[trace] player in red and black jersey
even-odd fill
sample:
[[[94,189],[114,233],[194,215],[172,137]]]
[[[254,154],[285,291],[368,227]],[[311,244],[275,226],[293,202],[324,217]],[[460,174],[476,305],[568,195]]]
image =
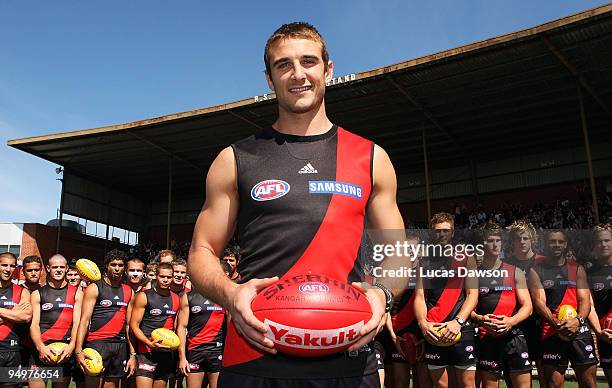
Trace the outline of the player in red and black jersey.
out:
[[[24,258],[22,263],[23,267],[24,277],[24,281],[21,285],[25,288],[31,293],[41,287],[40,283],[42,268],[43,270],[43,262],[40,256],[35,255],[31,255]]]
[[[238,264],[240,260],[240,250],[238,246],[229,246],[225,248],[223,254],[222,261],[226,262],[230,266],[229,277],[232,281],[238,282],[240,280],[240,276],[238,272]]]
[[[455,384],[462,387],[473,387],[475,383],[476,364],[475,339],[475,327],[469,318],[478,301],[477,278],[459,276],[458,270],[476,270],[476,263],[473,257],[455,254],[448,256],[440,253],[451,250],[454,233],[454,217],[446,212],[433,215],[430,225],[434,232],[434,246],[441,247],[435,255],[421,257],[414,303],[416,318],[420,329],[427,342],[425,346],[425,359],[434,385],[446,387]],[[439,341],[452,342],[460,331],[462,336],[459,342],[450,346],[438,346]],[[444,327],[446,331],[440,337],[435,330],[439,327]]]
[[[593,235],[593,252],[595,260],[593,264],[587,271],[587,275],[591,292],[593,304],[589,318],[589,323],[598,338],[598,347],[601,367],[604,371],[609,385],[612,385],[612,225],[608,224],[595,227]]]
[[[171,291],[179,295],[179,297],[190,290],[191,285],[187,278],[187,262],[183,259],[176,259],[171,263],[173,270],[173,280],[170,287]]]
[[[32,309],[30,303],[30,294],[27,290],[20,286],[12,283],[13,275],[16,269],[17,259],[11,252],[0,253],[0,367],[9,367],[14,368],[20,366],[21,362],[20,346],[19,344],[20,340],[17,325],[21,323],[26,323],[30,321],[32,317]]]
[[[326,115],[324,99],[326,83],[333,78],[333,63],[329,60],[324,40],[315,28],[305,22],[282,25],[268,40],[265,51],[266,76],[270,87],[275,90],[279,116],[272,126],[223,150],[212,164],[207,176],[205,203],[196,223],[189,261],[191,281],[204,296],[221,304],[231,316],[227,331],[219,386],[302,384],[313,381],[322,386],[360,386],[380,384],[374,352],[369,344],[386,321],[385,311],[391,304],[391,293],[378,287],[364,289],[373,311],[372,319],[366,323],[360,333],[361,338],[347,352],[323,358],[297,358],[277,353],[273,341],[265,337],[266,326],[252,314],[251,303],[258,291],[278,280],[309,272],[346,282],[361,282],[364,278],[363,263],[357,259],[366,223],[369,228],[404,231],[403,222],[396,203],[396,181],[394,169],[385,151],[371,142],[333,124]],[[225,246],[236,228],[242,251],[238,271],[242,278],[238,285],[225,277],[219,262]],[[397,293],[405,290],[406,278],[382,279],[381,284]]]
[[[141,259],[137,258],[131,258],[127,263],[126,267],[126,271],[127,283],[132,289],[134,293],[136,293],[142,290],[145,277],[145,263]]]
[[[48,259],[47,270],[47,284],[32,293],[31,300],[33,315],[30,330],[31,337],[38,353],[31,354],[30,367],[42,367],[46,365],[63,366],[63,375],[64,381],[59,383],[53,383],[53,387],[67,387],[73,374],[76,382],[83,382],[83,375],[74,369],[76,365],[71,357],[75,347],[76,335],[80,319],[83,293],[79,287],[68,284],[66,279],[67,261],[62,255],[57,254]],[[68,344],[59,355],[59,362],[53,362],[54,351],[46,345],[54,342],[62,342]],[[32,388],[41,388],[46,386],[46,382],[40,379],[30,379],[27,384]]]
[[[130,322],[130,329],[137,341],[138,365],[136,372],[136,386],[141,387],[165,386],[170,378],[175,377],[177,361],[173,351],[169,348],[157,342],[152,341],[150,337],[153,330],[160,328],[175,330],[175,319],[180,307],[180,299],[178,295],[170,290],[173,277],[172,265],[165,263],[160,263],[157,267],[157,273],[155,285],[150,289],[138,293],[134,301],[134,306]]]
[[[480,275],[479,280],[479,297],[476,309],[471,315],[472,319],[479,327],[477,339],[477,369],[480,380],[485,388],[497,388],[500,377],[503,372],[514,388],[527,388],[531,386],[531,374],[532,366],[529,355],[526,339],[519,325],[532,313],[532,305],[523,270],[501,260],[500,255],[502,251],[502,236],[501,227],[493,222],[488,222],[483,226],[482,233],[484,254],[482,263],[477,268],[481,270],[490,271],[490,275]]]
[[[589,288],[584,268],[568,257],[568,242],[566,233],[560,230],[550,230],[545,233],[545,243],[546,257],[536,263],[531,269],[528,280],[531,297],[534,308],[541,318],[541,335],[542,359],[545,383],[550,387],[562,387],[564,383],[564,374],[570,360],[581,386],[595,387],[596,382],[595,378],[597,359],[591,332],[584,320],[589,314],[591,309]],[[577,317],[562,321],[557,320],[557,314],[561,305],[571,305],[577,312]],[[565,336],[566,340],[561,339],[559,335]]]
[[[81,319],[78,330],[75,351],[80,366],[88,356],[82,352],[83,348],[90,347],[99,352],[103,359],[104,369],[100,375],[95,377],[86,376],[86,383],[88,387],[99,387],[102,383],[106,388],[117,387],[120,380],[126,373],[129,377],[136,368],[136,353],[128,335],[128,324],[132,306],[133,293],[131,288],[122,282],[127,256],[124,251],[112,250],[105,255],[104,267],[105,272],[101,280],[90,284],[85,290],[82,307]]]
[[[211,388],[216,388],[218,375],[221,368],[223,345],[225,312],[221,306],[210,300],[205,298],[195,290],[191,290],[181,296],[181,307],[177,324],[177,333],[181,341],[179,349],[179,369],[187,378],[187,388],[196,388],[204,386],[206,378]]]

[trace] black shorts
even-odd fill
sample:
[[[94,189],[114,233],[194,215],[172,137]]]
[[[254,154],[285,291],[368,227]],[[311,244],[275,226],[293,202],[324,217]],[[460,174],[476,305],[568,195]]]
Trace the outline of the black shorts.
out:
[[[525,324],[519,326],[522,330],[526,338],[530,356],[532,360],[540,360],[542,357],[541,338],[541,334],[540,323],[539,319],[534,319],[533,317],[529,317],[526,321],[524,321]]]
[[[598,347],[600,359],[600,365],[602,369],[612,369],[612,344],[609,343],[602,340],[598,340]]]
[[[424,362],[429,366],[439,367],[452,366],[468,367],[476,364],[476,347],[474,326],[468,324],[461,329],[461,338],[459,342],[450,346],[439,346],[433,345],[428,342],[425,343]]]
[[[190,372],[193,373],[215,373],[220,371],[222,360],[222,349],[210,350],[195,349],[193,350],[188,350],[186,357],[189,364]]]
[[[0,367],[8,367],[12,368],[21,366],[22,359],[21,354],[19,350],[13,351],[0,351]]]
[[[124,369],[128,359],[128,349],[127,342],[115,342],[93,341],[87,343],[83,348],[92,348],[101,354],[103,361],[104,371],[98,376],[108,378],[122,378],[125,374]]]
[[[380,378],[378,373],[355,377],[312,379],[305,380],[303,379],[292,379],[272,378],[251,376],[228,372],[229,371],[221,371],[218,382],[218,388],[233,388],[237,387],[260,388],[278,387],[289,388],[380,388]]]
[[[526,337],[519,331],[514,330],[504,337],[496,338],[487,336],[477,339],[478,357],[477,370],[485,371],[494,373],[511,372],[527,372],[532,370],[532,366],[527,345]]]
[[[583,326],[580,333],[576,338],[571,341],[564,341],[557,335],[553,335],[541,341],[542,353],[542,361],[544,365],[551,365],[563,367],[567,367],[569,360],[575,366],[596,364],[598,361],[595,351],[593,338],[588,327]]]
[[[76,360],[73,356],[61,364],[47,364],[41,361],[39,357],[39,352],[35,350],[30,352],[30,357],[27,364],[32,368],[49,367],[47,366],[56,367],[62,367],[62,371],[64,378],[69,377],[74,377],[74,381],[84,381],[84,376],[82,372],[78,366]]]
[[[177,362],[176,352],[163,352],[155,351],[153,352],[137,354],[137,358],[138,364],[135,375],[138,376],[148,377],[154,380],[168,380],[176,376]]]

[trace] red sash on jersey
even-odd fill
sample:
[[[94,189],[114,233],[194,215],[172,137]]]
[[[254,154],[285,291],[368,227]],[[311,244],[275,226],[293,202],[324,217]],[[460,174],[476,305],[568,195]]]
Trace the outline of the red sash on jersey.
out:
[[[370,195],[372,182],[371,169],[373,155],[371,142],[339,127],[337,133],[336,181],[359,185],[362,189],[362,199],[357,199],[349,196],[333,194],[324,218],[313,239],[297,262],[282,276],[281,280],[297,275],[309,273],[323,275],[335,279],[347,281],[350,273],[353,268],[361,242],[364,226],[365,212],[368,199]],[[251,347],[237,332],[232,321],[229,321],[222,366],[226,367],[247,362],[262,357],[262,353]]]
[[[13,331],[15,323],[13,322],[3,322],[0,326],[0,341],[4,341]],[[21,286],[14,284],[12,286],[12,302],[15,304],[19,304],[20,300],[21,300],[22,288]],[[8,306],[7,309],[13,309],[14,306]]]
[[[448,278],[445,289],[440,295],[435,306],[428,310],[426,319],[431,322],[440,323],[445,321],[453,310],[463,291],[464,283],[464,277],[453,276]],[[461,262],[466,263],[468,259],[458,260],[453,257],[451,260],[451,268],[456,275]]]
[[[127,306],[129,304],[132,294],[132,288],[125,284],[121,284],[123,291],[123,295],[126,306],[122,306],[105,325],[99,328],[98,330],[88,333],[87,337],[87,341],[92,341],[112,338],[118,335],[121,330],[125,330]]]
[[[491,314],[501,316],[510,317],[514,315],[517,304],[515,277],[515,267],[509,263],[503,262],[502,269],[508,272],[509,276],[504,278],[503,282],[503,286],[511,289],[504,289],[501,294],[497,304],[494,310]],[[483,338],[484,336],[489,334],[484,326],[480,326],[479,331],[479,338]]]
[[[568,284],[563,297],[559,305],[554,306],[554,311],[551,307],[552,316],[557,316],[560,306],[565,305],[572,305],[577,311],[578,307],[576,285]],[[567,272],[569,281],[576,283],[577,277],[578,266],[576,262],[570,259],[566,259]],[[542,334],[542,340],[550,337],[559,332],[556,328],[551,326],[547,321],[543,321],[541,326]]]
[[[415,320],[414,303],[416,292],[413,292],[412,294],[402,309],[402,310],[392,317],[392,325],[394,330],[397,335],[402,334],[402,331],[412,324]]]
[[[194,336],[188,339],[188,349],[191,350],[203,344],[207,344],[214,340],[217,336],[220,330],[222,330],[224,320],[225,312],[222,310],[214,310],[210,315],[208,320],[205,325],[201,330],[201,331]],[[215,304],[214,306],[220,307],[219,305]]]
[[[178,313],[180,306],[180,298],[176,292],[170,291],[171,300],[172,306],[172,311]],[[174,321],[176,314],[174,315],[168,315],[164,324],[162,327],[170,330],[174,331]],[[137,349],[139,353],[148,353],[152,351],[150,347],[138,340]]]
[[[72,328],[73,320],[73,312],[74,308],[68,308],[64,307],[58,318],[52,326],[43,333],[41,333],[41,341],[44,343],[49,340],[60,340],[64,339]],[[77,287],[69,284],[66,293],[66,303],[74,306]]]

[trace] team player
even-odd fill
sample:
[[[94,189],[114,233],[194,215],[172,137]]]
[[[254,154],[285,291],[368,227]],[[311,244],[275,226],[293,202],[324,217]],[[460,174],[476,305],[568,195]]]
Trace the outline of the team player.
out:
[[[204,387],[206,378],[211,388],[216,388],[218,376],[221,366],[224,330],[223,330],[225,314],[221,306],[203,296],[195,290],[190,290],[181,296],[181,305],[177,325],[177,333],[181,342],[178,353],[179,357],[179,369],[187,378],[187,388],[195,388]]]
[[[188,282],[187,277],[187,262],[183,259],[177,259],[171,263],[173,270],[173,280],[171,286],[171,290],[176,293],[180,296],[182,296],[184,292],[189,290],[191,288],[186,286]]]
[[[545,257],[531,268],[528,281],[533,305],[541,320],[541,340],[544,380],[548,387],[562,387],[564,383],[564,374],[570,360],[581,387],[596,387],[596,358],[593,338],[585,320],[591,309],[589,288],[584,268],[568,257],[568,243],[566,233],[560,230],[550,230],[545,233]],[[561,305],[571,305],[577,312],[577,317],[561,321],[556,318]],[[565,340],[559,337],[564,336]]]
[[[75,266],[71,264],[68,268],[68,269],[66,273],[66,278],[69,284],[75,286],[81,286],[81,278],[79,273]]]
[[[21,362],[21,358],[19,342],[18,324],[30,322],[32,315],[32,309],[30,303],[30,294],[28,290],[11,282],[16,268],[17,258],[11,252],[0,253],[0,367],[4,367],[15,368],[20,366]]]
[[[320,386],[380,386],[375,354],[369,344],[386,321],[385,311],[393,304],[390,288],[399,293],[405,288],[406,279],[386,279],[376,287],[363,287],[373,310],[372,319],[364,325],[358,341],[349,348],[349,352],[324,358],[291,358],[277,352],[272,341],[264,336],[265,325],[252,314],[250,303],[258,291],[276,281],[309,272],[348,282],[362,281],[363,265],[358,259],[365,220],[371,229],[403,230],[403,222],[396,203],[396,180],[392,164],[382,148],[333,124],[327,117],[324,100],[325,86],[333,78],[333,63],[329,60],[324,40],[314,27],[306,23],[292,23],[281,26],[269,39],[264,52],[267,82],[276,94],[278,117],[272,127],[222,150],[209,169],[206,185],[206,201],[196,223],[189,259],[190,271],[194,284],[207,298],[219,302],[232,317],[228,326],[219,385],[225,387],[307,384],[314,380]],[[219,260],[236,227],[241,242],[242,256],[239,264],[240,284],[234,283],[224,275]]]
[[[523,270],[501,260],[500,255],[502,251],[502,234],[501,227],[493,222],[487,222],[482,230],[484,256],[479,269],[499,272],[501,276],[479,276],[479,294],[477,308],[471,315],[472,319],[479,327],[477,341],[478,362],[477,369],[483,388],[497,388],[502,372],[510,379],[514,388],[529,388],[531,384],[531,374],[532,366],[529,356],[526,339],[518,325],[531,315],[532,305]]]
[[[47,272],[47,284],[32,293],[31,300],[33,315],[30,330],[31,337],[36,349],[31,356],[30,367],[42,367],[50,365],[63,367],[63,382],[53,383],[53,387],[65,387],[69,385],[71,376],[74,371],[74,379],[79,383],[83,383],[83,374],[79,373],[72,356],[75,347],[76,335],[80,318],[83,293],[78,286],[71,285],[66,281],[67,260],[61,255],[57,254],[48,259]],[[28,384],[30,388],[42,388],[46,386],[46,382],[40,379],[29,379]],[[68,344],[60,354],[47,346],[54,342],[62,342]],[[53,362],[54,355],[59,356],[59,361]]]
[[[421,258],[420,267],[424,277],[418,277],[414,303],[415,315],[420,329],[426,341],[424,357],[435,387],[446,387],[450,386],[471,387],[475,386],[476,359],[475,344],[475,327],[469,319],[478,302],[477,280],[471,277],[459,277],[458,272],[461,267],[468,270],[476,269],[475,258],[462,255],[444,256],[444,251],[450,251],[454,234],[454,217],[447,213],[437,213],[431,218],[430,225],[434,233],[434,246],[439,247],[429,256]],[[462,334],[459,342],[450,346],[439,346],[438,342],[452,342],[458,333]],[[438,336],[436,328],[445,327],[445,332]],[[440,276],[428,275],[440,271]]]
[[[126,268],[127,283],[132,289],[134,293],[140,292],[143,287],[143,281],[145,273],[145,263],[141,259],[137,258],[133,258],[128,260]]]
[[[595,260],[592,267],[588,269],[587,274],[591,291],[593,304],[589,318],[589,323],[598,338],[598,347],[600,359],[600,364],[605,374],[609,385],[612,385],[612,274],[612,225],[608,224],[596,226],[593,235],[593,252]]]
[[[226,247],[223,253],[223,261],[229,264],[230,268],[230,279],[233,281],[238,281],[240,277],[238,271],[238,264],[240,260],[240,248],[236,245],[231,245]]]
[[[40,286],[41,273],[43,266],[43,262],[40,256],[32,255],[24,258],[23,263],[24,281],[22,285],[25,288],[31,293],[41,287]]]
[[[170,264],[177,259],[176,254],[171,250],[163,250],[159,252],[159,263],[168,263]]]
[[[161,388],[165,387],[168,381],[175,376],[177,365],[176,357],[170,348],[150,339],[151,334],[154,329],[160,328],[175,329],[175,318],[180,306],[180,297],[169,289],[173,280],[173,267],[168,263],[160,263],[157,267],[156,283],[152,288],[139,293],[135,298],[130,323],[130,329],[137,341],[138,363],[136,374],[136,385],[140,388],[154,387]]]
[[[86,376],[86,386],[90,388],[99,387],[103,384],[105,388],[116,388],[121,378],[127,373],[128,377],[132,375],[136,366],[136,354],[127,332],[133,294],[132,290],[128,285],[121,283],[127,259],[126,253],[119,250],[112,250],[105,255],[104,266],[105,273],[101,280],[90,284],[85,290],[82,307],[82,313],[77,334],[75,353],[78,362],[83,369],[85,359],[89,357],[82,350],[89,347],[99,352],[103,360],[103,372],[97,377]]]

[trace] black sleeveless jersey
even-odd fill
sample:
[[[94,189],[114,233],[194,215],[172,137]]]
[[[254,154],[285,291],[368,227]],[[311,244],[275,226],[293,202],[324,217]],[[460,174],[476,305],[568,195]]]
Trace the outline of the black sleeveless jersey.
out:
[[[89,331],[87,337],[87,341],[125,342],[126,340],[126,322],[127,308],[132,296],[132,290],[129,286],[125,284],[115,287],[108,284],[103,278],[95,283],[98,289],[98,296],[91,317]]]
[[[454,319],[461,308],[465,300],[464,277],[459,276],[459,268],[465,268],[467,259],[459,260],[452,257],[423,257],[420,263],[419,274],[422,278],[423,289],[427,311],[427,320],[433,322],[445,322]]]
[[[602,329],[612,329],[612,265],[603,265],[596,263],[587,270],[587,275],[595,310],[599,319],[600,323]]]
[[[311,136],[298,136],[282,134],[270,128],[232,145],[237,167],[237,187],[239,198],[238,229],[242,252],[238,268],[242,283],[254,278],[278,276],[282,279],[309,273],[324,275],[344,282],[359,281],[364,278],[363,264],[360,260],[360,246],[364,233],[365,213],[372,186],[373,143],[334,125],[330,130],[323,134]],[[355,355],[339,354],[323,359],[294,358],[283,355],[265,355],[248,345],[230,321],[228,325],[223,358],[223,367],[236,373],[275,378],[315,378],[357,376],[376,372],[376,364],[373,351],[366,349]]]
[[[546,304],[550,311],[556,316],[561,305],[570,305],[577,310],[578,306],[576,287],[578,264],[573,260],[566,259],[566,263],[561,266],[550,265],[545,258],[535,264],[533,268],[539,277],[545,292],[546,300]],[[557,333],[557,329],[553,327],[546,321],[541,321],[541,334],[543,340]]]
[[[508,274],[508,276],[500,276],[496,277],[482,276],[479,277],[479,294],[476,312],[480,315],[492,314],[510,317],[517,313],[519,306],[516,294],[515,279],[516,267],[504,261],[498,268]],[[479,333],[480,339],[489,334],[484,326],[480,326]]]
[[[60,341],[63,342],[69,342],[71,338],[71,333],[73,322],[73,315],[75,299],[77,287],[68,284],[62,288],[52,288],[47,284],[38,290],[40,297],[40,320],[39,324],[42,342],[46,344],[52,342]]]
[[[20,325],[10,322],[2,322],[0,325],[0,351],[16,351],[20,349],[19,342],[20,342],[19,329]],[[12,284],[5,288],[0,288],[0,307],[7,309],[11,309],[19,303],[20,301],[23,288],[20,285]]]
[[[146,337],[150,337],[153,330],[160,328],[165,328],[174,331],[174,321],[180,307],[180,299],[178,295],[172,291],[166,296],[161,295],[153,288],[143,291],[147,298],[147,302],[142,320],[140,324],[140,328]],[[148,353],[152,349],[139,341],[138,346],[139,353]]]
[[[416,278],[410,278],[408,286],[399,299],[395,301],[390,312],[394,331],[396,335],[401,335],[408,331],[414,333],[418,333],[418,327],[414,311],[414,305],[416,282]]]
[[[223,330],[225,313],[223,308],[219,305],[210,300],[205,298],[194,290],[190,290],[187,295],[189,306],[189,315],[187,340],[188,342],[187,350],[221,351],[223,344]]]

